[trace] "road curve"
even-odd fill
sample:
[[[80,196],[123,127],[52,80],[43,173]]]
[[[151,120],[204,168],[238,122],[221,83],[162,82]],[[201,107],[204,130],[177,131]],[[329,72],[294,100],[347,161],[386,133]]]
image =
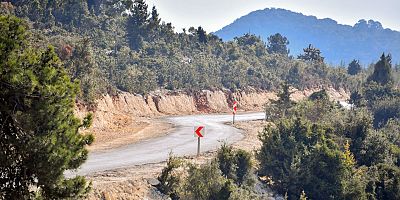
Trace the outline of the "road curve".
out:
[[[166,120],[176,125],[176,129],[171,133],[165,136],[159,137],[109,150],[91,152],[88,156],[88,160],[75,172],[65,174],[68,175],[86,175],[97,172],[144,164],[161,162],[166,160],[170,152],[177,156],[191,155],[195,155],[197,151],[197,138],[194,137],[194,126],[205,126],[205,136],[201,140],[201,152],[203,152],[218,148],[223,140],[230,143],[243,139],[241,131],[224,123],[232,120],[232,115],[192,115],[190,116],[167,117]],[[249,113],[245,114],[236,115],[235,121],[244,121],[255,120],[264,118],[264,113]]]

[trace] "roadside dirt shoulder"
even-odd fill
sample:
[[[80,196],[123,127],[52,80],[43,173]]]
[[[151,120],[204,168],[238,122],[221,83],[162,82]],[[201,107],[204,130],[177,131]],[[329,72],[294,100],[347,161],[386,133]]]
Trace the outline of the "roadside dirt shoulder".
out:
[[[260,148],[262,144],[260,140],[258,138],[259,133],[263,130],[265,126],[266,126],[271,122],[267,122],[263,120],[254,120],[256,121],[236,122],[233,126],[238,129],[242,130],[244,137],[243,139],[232,144],[233,147],[238,149],[242,149],[251,152],[249,151],[253,152],[256,150],[260,149]]]
[[[137,118],[133,119],[129,117],[124,119],[120,119],[116,122],[122,122],[124,123],[117,126],[109,126],[115,128],[95,128],[90,131],[95,135],[95,140],[92,145],[88,147],[89,151],[105,150],[120,147],[126,145],[136,143],[145,140],[166,135],[174,129],[174,125],[161,118]]]

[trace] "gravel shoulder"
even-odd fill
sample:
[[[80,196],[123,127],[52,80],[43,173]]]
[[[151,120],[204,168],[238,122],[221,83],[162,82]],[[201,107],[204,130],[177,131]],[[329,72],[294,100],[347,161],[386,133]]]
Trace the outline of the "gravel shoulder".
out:
[[[163,136],[168,134],[175,129],[175,126],[162,118],[138,118],[134,120],[136,121],[127,120],[123,126],[120,126],[114,130],[115,129],[110,129],[102,130],[96,129],[92,131],[95,132],[95,139],[94,143],[90,146],[88,148],[89,151],[93,151],[108,150],[124,146],[130,144],[137,143],[146,140]]]

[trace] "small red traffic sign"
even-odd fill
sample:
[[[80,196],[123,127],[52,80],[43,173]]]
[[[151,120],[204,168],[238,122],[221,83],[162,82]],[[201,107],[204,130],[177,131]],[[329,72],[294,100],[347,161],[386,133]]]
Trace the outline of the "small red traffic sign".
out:
[[[205,132],[205,127],[203,126],[196,126],[198,127],[194,127],[194,134],[195,132],[194,136],[197,137],[198,142],[197,151],[197,156],[201,155],[200,154],[200,141],[203,136],[204,138]]]
[[[199,126],[195,128],[195,137],[204,137],[205,133],[205,127],[203,126]]]
[[[235,114],[237,111],[237,103],[238,105],[237,101],[234,101],[233,104],[233,113]]]

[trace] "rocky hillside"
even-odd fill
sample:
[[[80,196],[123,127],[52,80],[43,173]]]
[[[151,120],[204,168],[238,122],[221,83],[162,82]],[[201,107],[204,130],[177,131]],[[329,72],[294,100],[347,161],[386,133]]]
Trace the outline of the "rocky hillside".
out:
[[[353,59],[359,59],[361,63],[366,65],[372,63],[382,52],[391,53],[393,57],[393,61],[400,62],[400,32],[395,31],[383,28],[380,22],[369,20],[361,20],[353,26],[339,24],[334,20],[328,18],[322,19],[318,19],[313,16],[309,16],[283,9],[267,9],[255,11],[234,21],[233,23],[214,33],[225,40],[231,40],[244,34],[249,32],[256,35],[260,35],[265,42],[269,36],[276,33],[280,33],[288,38],[290,42],[289,46],[291,54],[295,56],[299,55],[306,46],[312,44],[321,50],[323,55],[327,63],[339,64],[342,62],[349,63]]]

